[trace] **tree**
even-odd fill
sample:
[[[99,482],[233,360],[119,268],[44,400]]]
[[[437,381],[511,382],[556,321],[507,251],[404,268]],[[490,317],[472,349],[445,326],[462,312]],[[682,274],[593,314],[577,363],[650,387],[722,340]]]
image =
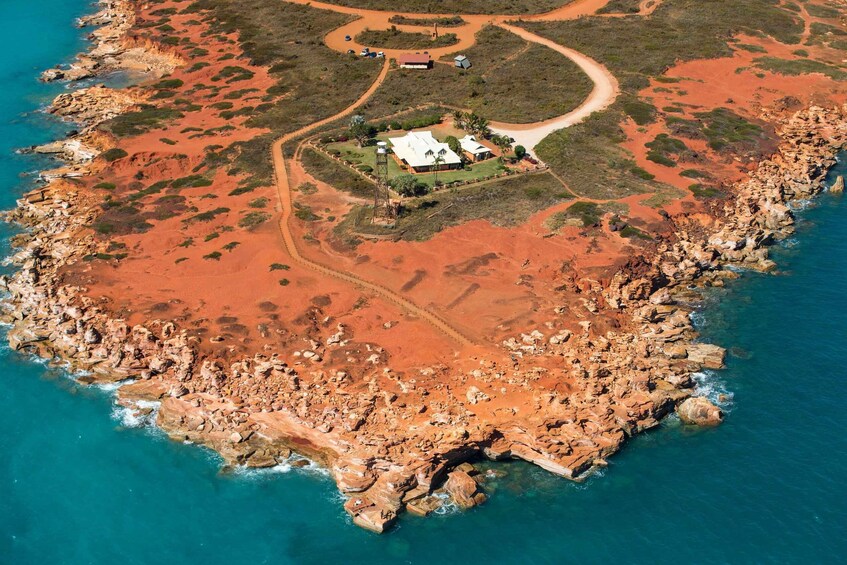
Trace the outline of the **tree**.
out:
[[[463,163],[467,162],[466,161],[466,157],[462,149],[460,141],[454,136],[448,136],[445,138],[445,142],[451,150],[459,156]]]
[[[466,113],[460,110],[455,110],[452,115],[455,127],[462,129],[466,128],[465,127],[466,117]]]
[[[461,154],[461,145],[457,137],[451,135],[445,138],[445,142],[452,151],[458,154]]]
[[[355,115],[350,119],[349,129],[350,135],[357,140],[359,147],[363,147],[368,140],[374,135],[374,128],[366,123],[364,116],[360,115]]]
[[[514,149],[515,154],[518,159],[522,159],[526,156],[527,152],[526,148],[525,147],[521,145],[517,145]]]
[[[425,183],[421,182],[412,174],[402,174],[391,179],[390,184],[393,190],[402,196],[407,197],[418,196],[427,193],[427,187]]]
[[[445,161],[444,157],[439,154],[434,157],[433,166],[435,174],[434,179],[434,184],[438,186],[438,173]]]
[[[466,116],[465,125],[465,129],[478,136],[486,138],[490,136],[489,120],[474,113],[471,113]]]
[[[512,141],[510,137],[498,135],[494,135],[490,140],[501,150],[501,160],[505,155],[511,148]]]

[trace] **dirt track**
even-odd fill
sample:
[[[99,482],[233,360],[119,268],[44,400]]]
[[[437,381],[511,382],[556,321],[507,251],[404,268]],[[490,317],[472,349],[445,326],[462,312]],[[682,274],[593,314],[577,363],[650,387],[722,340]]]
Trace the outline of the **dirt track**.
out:
[[[385,287],[362,279],[350,273],[338,270],[306,258],[298,250],[290,225],[293,207],[293,200],[283,152],[283,145],[291,140],[302,136],[326,124],[351,114],[369,98],[383,82],[389,70],[389,64],[387,59],[378,77],[368,90],[353,104],[335,115],[312,124],[279,139],[274,143],[272,149],[277,192],[280,202],[282,215],[279,222],[280,229],[286,249],[294,261],[319,273],[348,282],[368,290],[394,303],[416,316],[426,321],[443,333],[452,338],[462,345],[472,345],[471,340],[440,317]]]
[[[459,43],[448,47],[428,50],[434,59],[460,51],[475,44],[475,34],[486,25],[497,25],[528,41],[553,49],[578,65],[593,81],[594,87],[590,95],[578,108],[560,117],[531,124],[492,123],[492,131],[513,137],[517,143],[531,149],[552,132],[578,123],[594,112],[607,107],[616,99],[619,91],[616,79],[606,68],[585,55],[508,23],[514,16],[462,15],[468,24],[449,31],[458,35]],[[349,272],[341,271],[304,257],[299,251],[290,225],[293,208],[293,200],[283,150],[284,144],[329,123],[350,115],[368,100],[383,83],[389,71],[389,60],[406,51],[384,49],[386,60],[381,72],[369,89],[350,106],[338,113],[276,140],[272,147],[277,192],[282,214],[279,225],[284,244],[292,260],[318,273],[348,282],[368,290],[397,305],[425,321],[463,346],[470,346],[474,342],[434,312],[421,307],[387,287],[365,280]],[[436,17],[454,14],[408,14],[355,9],[307,0],[283,0],[289,2],[356,16],[357,19],[334,30],[324,37],[326,44],[337,51],[345,52],[349,49],[360,50],[363,46],[345,39],[348,34],[352,38],[365,29],[387,29],[391,27],[390,18],[398,14],[413,17]],[[573,19],[592,14],[607,4],[609,0],[578,0],[557,10],[523,19],[537,21],[554,21]],[[638,15],[650,15],[659,1],[645,0]],[[397,26],[404,31],[421,31],[421,27]]]
[[[547,47],[563,55],[579,66],[581,70],[587,74],[594,84],[592,91],[584,102],[578,107],[565,115],[532,124],[521,125],[493,122],[489,125],[494,132],[512,137],[517,145],[522,145],[530,151],[543,139],[553,132],[573,125],[582,121],[592,113],[606,108],[614,102],[619,92],[618,82],[606,68],[589,57],[518,27],[500,22],[499,26],[517,35],[527,41]]]

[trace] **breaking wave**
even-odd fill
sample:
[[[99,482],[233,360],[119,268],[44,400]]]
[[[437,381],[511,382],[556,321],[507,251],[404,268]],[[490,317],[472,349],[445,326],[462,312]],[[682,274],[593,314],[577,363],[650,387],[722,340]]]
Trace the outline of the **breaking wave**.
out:
[[[305,457],[297,454],[293,454],[273,467],[261,468],[252,468],[244,466],[235,467],[234,473],[241,477],[257,479],[275,475],[288,473],[293,471],[308,474],[330,477],[330,470]]]

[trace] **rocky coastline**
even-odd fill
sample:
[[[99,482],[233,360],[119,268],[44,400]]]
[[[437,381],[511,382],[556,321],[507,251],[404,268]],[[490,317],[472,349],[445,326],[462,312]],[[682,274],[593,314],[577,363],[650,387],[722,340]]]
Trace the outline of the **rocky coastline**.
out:
[[[157,45],[139,40],[132,32],[136,19],[136,11],[131,0],[97,0],[100,8],[96,13],[78,19],[77,24],[80,28],[97,27],[89,36],[90,48],[87,52],[78,54],[74,62],[68,65],[60,65],[44,71],[41,75],[41,80],[48,82],[60,80],[75,81],[102,76],[115,71],[133,71],[147,75],[165,75],[184,62],[180,58]]]
[[[711,213],[682,213],[669,218],[675,237],[661,244],[651,261],[635,261],[615,274],[607,284],[580,280],[571,281],[583,297],[586,313],[595,317],[614,316],[624,321],[615,331],[598,331],[589,316],[576,328],[555,333],[540,329],[504,342],[504,357],[520,360],[512,366],[499,359],[482,359],[474,370],[455,372],[450,368],[422,368],[421,375],[443,374],[452,384],[439,392],[425,390],[412,378],[384,370],[356,384],[347,372],[322,365],[323,353],[345,341],[344,326],[327,326],[302,366],[269,351],[226,364],[200,355],[197,340],[168,319],[130,326],[87,295],[85,288],[66,282],[62,268],[109,249],[90,229],[99,209],[97,201],[73,180],[101,166],[94,157],[108,145],[95,126],[142,101],[133,95],[97,86],[59,96],[53,111],[84,126],[78,135],[34,150],[64,156],[68,166],[41,175],[47,183],[24,196],[6,218],[27,229],[13,238],[15,274],[0,281],[5,293],[0,321],[9,324],[8,339],[13,349],[68,363],[84,382],[122,382],[117,401],[130,409],[155,415],[157,424],[173,438],[210,446],[231,466],[274,467],[296,452],[327,466],[347,499],[345,508],[357,525],[382,533],[404,511],[425,516],[442,504],[445,493],[464,509],[485,501],[484,477],[468,463],[476,459],[523,459],[575,481],[598,467],[632,435],[652,427],[676,409],[685,422],[712,426],[723,419],[719,409],[704,399],[693,396],[695,372],[723,366],[724,349],[698,342],[689,314],[699,299],[698,286],[720,285],[737,276],[736,268],[773,270],[767,248],[793,231],[792,202],[811,198],[823,191],[826,173],[847,142],[847,108],[809,107],[781,120],[779,151],[733,188],[732,196]],[[47,73],[45,79],[79,79],[120,68],[144,68],[156,75],[179,63],[175,57],[131,43],[132,3],[106,0],[102,11],[84,22],[99,25],[92,52],[67,69]],[[553,392],[543,382],[552,374],[567,375],[575,383],[569,391]],[[534,411],[527,415],[510,405],[510,398],[520,398]]]

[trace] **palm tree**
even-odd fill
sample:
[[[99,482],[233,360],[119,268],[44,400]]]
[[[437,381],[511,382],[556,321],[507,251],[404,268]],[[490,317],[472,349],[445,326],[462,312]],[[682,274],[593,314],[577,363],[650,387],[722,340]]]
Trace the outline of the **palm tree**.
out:
[[[483,138],[487,138],[490,137],[491,133],[489,125],[489,120],[483,117],[478,117],[476,126],[477,130],[477,135]]]
[[[438,185],[438,173],[442,164],[444,164],[445,160],[442,155],[439,154],[435,156],[433,163],[435,176],[434,177],[434,185]]]
[[[489,121],[485,118],[474,113],[471,113],[466,116],[466,128],[473,134],[478,136],[487,138],[490,134]]]
[[[491,139],[494,144],[500,149],[501,153],[500,160],[501,158],[501,162],[510,148],[512,144],[512,140],[509,136],[501,135],[494,135]]]
[[[464,129],[465,123],[465,113],[460,110],[455,110],[452,115],[455,127],[462,129]]]

